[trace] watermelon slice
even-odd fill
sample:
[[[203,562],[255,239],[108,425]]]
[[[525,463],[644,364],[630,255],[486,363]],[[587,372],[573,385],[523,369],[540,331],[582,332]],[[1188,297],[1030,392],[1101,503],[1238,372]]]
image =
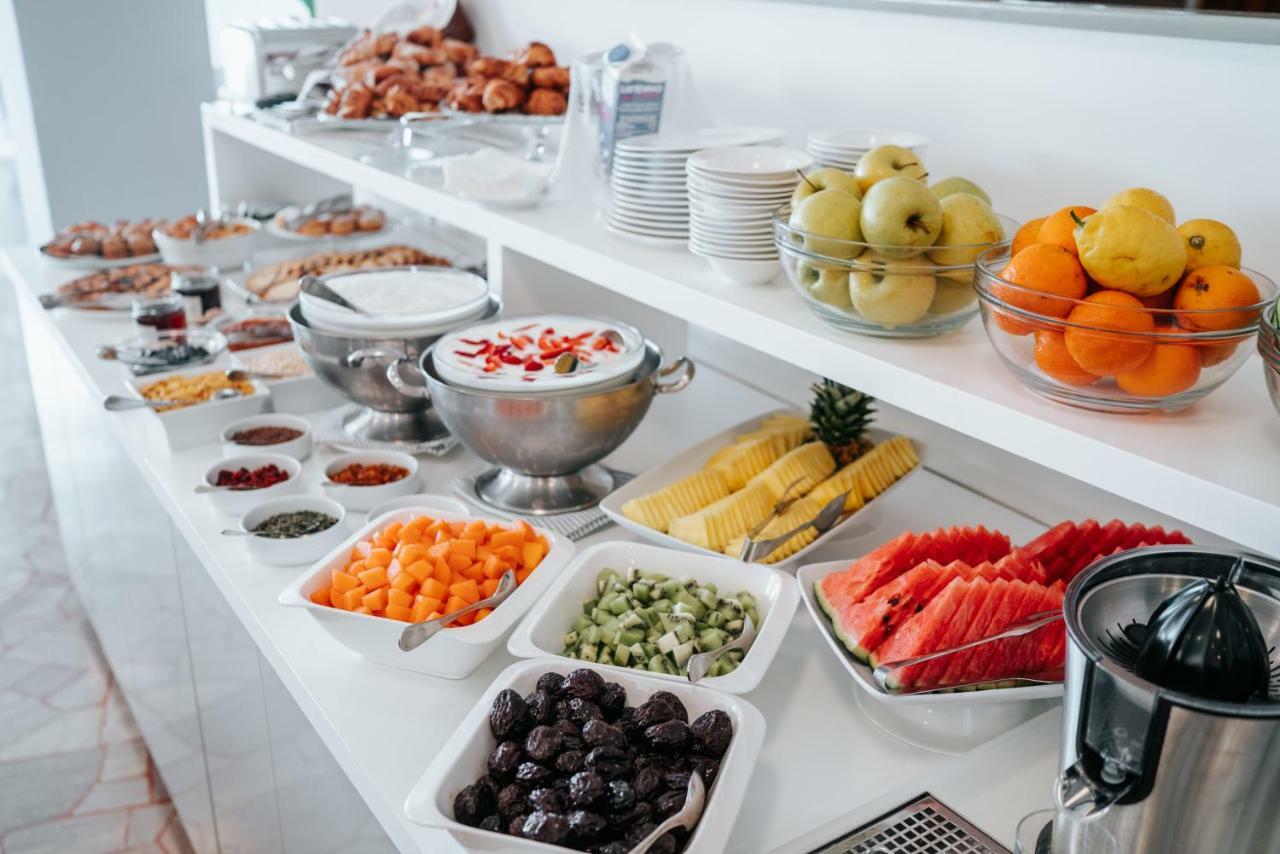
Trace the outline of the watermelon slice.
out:
[[[1048,579],[1069,581],[1099,558],[1140,545],[1173,544],[1185,544],[1191,541],[1179,531],[1166,531],[1160,526],[1147,527],[1141,524],[1126,525],[1116,519],[1103,526],[1091,519],[1081,523],[1063,522],[1013,552],[1022,560],[1040,564],[1045,568]]]
[[[993,581],[981,607],[972,619],[968,630],[956,645],[968,643],[985,637],[991,633],[988,629],[1007,591],[1010,581],[1002,577]],[[942,685],[954,685],[967,684],[963,678],[975,656],[982,648],[980,647],[956,655],[951,658],[946,670],[938,681]]]
[[[876,666],[883,663],[904,660],[938,648],[937,641],[947,630],[956,611],[967,596],[970,583],[956,577],[920,613],[912,615],[872,656],[872,664]],[[904,685],[912,684],[911,674],[905,674]]]
[[[1005,640],[987,644],[975,649],[973,657],[962,677],[963,683],[977,682],[989,676],[999,677],[1004,671],[1004,667],[1015,641]],[[1008,584],[985,633],[987,635],[994,634],[1016,622],[1032,586],[1022,581],[1013,581]]]
[[[837,635],[860,661],[869,661],[871,651],[877,648],[903,621],[924,608],[925,604],[953,578],[959,574],[932,561],[926,561],[876,590],[860,603],[850,605],[833,617]]]

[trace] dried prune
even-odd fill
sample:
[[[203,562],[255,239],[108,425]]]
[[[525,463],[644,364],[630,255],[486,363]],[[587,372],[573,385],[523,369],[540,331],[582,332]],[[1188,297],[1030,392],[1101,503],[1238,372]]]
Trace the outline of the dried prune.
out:
[[[699,756],[692,759],[691,764],[691,770],[697,772],[700,776],[705,786],[709,788],[714,782],[718,773],[720,763],[718,759],[704,756]]]
[[[484,817],[496,811],[496,801],[492,789],[488,786],[477,782],[464,788],[456,796],[454,802],[454,815],[456,820],[468,826],[477,827]]]
[[[554,716],[554,701],[551,696],[540,690],[531,693],[524,699],[529,711],[531,720],[536,723],[546,724],[551,722]]]
[[[622,779],[617,779],[609,782],[606,787],[605,801],[609,809],[616,812],[625,810],[636,804],[636,795],[630,783]]]
[[[675,718],[687,724],[689,720],[687,709],[679,698],[671,692],[667,691],[659,691],[650,696],[650,701],[658,700],[667,703],[675,713]]]
[[[580,668],[570,672],[564,679],[561,688],[562,693],[568,696],[589,700],[594,699],[606,685],[603,678],[597,671],[585,668]]]
[[[490,755],[487,761],[487,766],[490,776],[499,781],[508,781],[512,779],[523,755],[520,745],[513,741],[504,741],[499,744]]]
[[[634,723],[643,730],[660,723],[675,719],[677,715],[676,710],[668,703],[659,699],[651,699],[635,709]]]
[[[662,777],[652,766],[639,769],[634,777],[632,784],[638,799],[646,801],[658,794],[662,788]]]
[[[569,737],[581,737],[581,728],[566,717],[555,720],[552,726],[564,736]]]
[[[690,732],[694,739],[697,750],[706,755],[719,759],[728,748],[733,735],[733,728],[728,714],[720,710],[711,710],[699,716],[690,727]]]
[[[584,726],[589,720],[604,718],[600,707],[590,700],[574,697],[569,700],[567,704],[568,715],[569,719],[580,726]]]
[[[670,790],[681,792],[682,796],[686,793],[691,773],[690,771],[670,771],[663,776],[663,784]]]
[[[504,689],[496,697],[489,713],[489,722],[492,733],[500,742],[523,734],[528,728],[530,719],[528,707],[521,696],[511,689]]]
[[[523,826],[528,816],[522,813],[512,817],[508,822],[506,834],[517,837],[522,837],[523,833]]]
[[[498,815],[492,814],[483,819],[479,825],[480,829],[492,832],[499,832],[501,825],[501,821]]]
[[[665,834],[654,841],[647,850],[647,854],[674,854],[680,847],[675,835],[674,830]]]
[[[612,746],[621,748],[625,747],[626,738],[622,730],[600,719],[593,719],[586,722],[582,731],[582,738],[589,747]]]
[[[672,719],[648,727],[645,731],[645,740],[654,750],[673,752],[684,746],[690,738],[690,730],[688,726],[677,719]]]
[[[593,749],[587,754],[585,764],[606,780],[611,780],[622,776],[630,770],[630,761],[626,752],[616,747],[602,746]]]
[[[650,820],[634,823],[623,837],[623,841],[630,847],[634,847],[657,828],[657,824]]]
[[[568,814],[570,839],[579,844],[588,844],[597,840],[601,835],[608,825],[604,817],[597,813],[583,810],[577,810]]]
[[[658,797],[654,803],[654,817],[660,821],[664,820],[679,811],[685,802],[687,795],[686,791],[668,790]]]
[[[562,774],[571,775],[578,772],[584,767],[585,755],[582,751],[576,750],[570,750],[561,753],[556,759],[554,764],[555,770]]]
[[[540,763],[550,763],[560,751],[562,746],[562,735],[554,728],[543,725],[537,725],[530,731],[524,742],[524,751],[529,758]]]
[[[540,811],[535,811],[528,816],[522,828],[521,837],[551,844],[559,844],[567,838],[569,830],[568,820],[562,814]]]
[[[558,720],[570,720],[569,699],[562,696],[554,701],[553,719]]]
[[[567,805],[565,796],[560,792],[552,788],[537,788],[530,792],[527,799],[529,806],[535,810],[554,813],[560,813],[565,811]]]
[[[590,849],[591,854],[628,854],[634,846],[628,845],[624,842],[619,840],[615,840],[608,843],[594,847]]]
[[[651,819],[653,812],[652,806],[645,802],[638,802],[625,809],[610,813],[608,819],[611,825],[617,829],[626,828],[638,822],[643,822]]]
[[[570,780],[569,797],[570,802],[574,807],[583,808],[592,806],[602,798],[605,792],[605,783],[601,776],[590,770],[575,773]]]
[[[527,809],[527,801],[528,789],[522,785],[513,783],[506,786],[497,793],[497,813],[504,818],[511,818],[518,815],[523,815]]]
[[[530,785],[535,785],[540,784],[548,780],[551,776],[551,771],[544,766],[538,763],[530,761],[525,761],[518,766],[515,776],[517,781],[523,783]]]
[[[560,674],[553,672],[548,672],[540,676],[536,683],[536,690],[544,692],[550,697],[554,699],[559,695],[564,678]]]
[[[624,687],[618,683],[611,682],[606,684],[594,701],[600,706],[607,720],[614,721],[626,706],[627,693]]]

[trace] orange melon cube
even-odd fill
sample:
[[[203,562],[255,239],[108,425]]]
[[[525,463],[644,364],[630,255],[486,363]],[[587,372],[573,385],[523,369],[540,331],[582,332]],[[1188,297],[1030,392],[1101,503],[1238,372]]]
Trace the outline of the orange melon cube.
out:
[[[359,579],[340,570],[334,570],[331,575],[332,590],[337,594],[341,594],[359,585]]]
[[[488,532],[484,522],[480,519],[466,524],[461,535],[462,539],[476,543],[482,542],[488,537]]]
[[[525,541],[524,535],[518,531],[508,531],[504,530],[494,534],[491,539],[489,544],[493,547],[495,553],[500,553],[503,548],[508,547],[513,547],[517,549],[523,545]]]
[[[414,603],[411,608],[410,621],[415,623],[422,622],[427,619],[427,614],[431,613],[426,603],[431,601],[420,595],[414,598]]]
[[[415,603],[420,599],[423,601],[427,608],[428,613],[434,612],[443,613],[444,600],[436,597],[420,595],[415,599]]]
[[[370,590],[381,587],[387,586],[389,582],[388,578],[387,569],[380,567],[376,567],[365,570],[358,575],[361,584]]]
[[[467,557],[470,561],[475,559],[476,555],[476,541],[463,537],[450,542],[450,554],[455,555],[461,555]]]
[[[453,582],[453,571],[443,558],[436,558],[433,569],[433,577],[442,584],[446,586]]]
[[[346,611],[352,611],[361,606],[363,597],[367,591],[363,584],[339,594],[334,604]]]
[[[525,519],[518,519],[515,523],[515,527],[526,540],[536,539],[537,535],[531,525]]]
[[[534,570],[531,568],[526,567],[516,571],[516,578],[517,584],[523,584]]]
[[[539,540],[532,540],[524,543],[521,556],[525,567],[529,569],[533,569],[537,567],[547,552],[547,545],[543,542]]]
[[[383,537],[392,539],[394,541],[398,541],[398,536],[405,524],[401,522],[391,522],[382,529],[381,533]]]
[[[399,605],[389,604],[384,612],[387,618],[410,623],[412,614],[410,607]]]
[[[369,555],[365,560],[366,566],[370,568],[376,567],[380,567],[384,568],[390,565],[392,558],[390,550],[386,548],[375,548],[370,551]]]
[[[483,581],[485,577],[483,571],[483,563],[476,562],[471,564],[468,568],[462,571],[462,575],[477,582]]]
[[[385,609],[388,602],[388,588],[384,587],[379,587],[366,594],[362,598],[362,604],[371,611],[379,611]]]
[[[473,623],[475,618],[475,612],[471,612],[462,615],[453,621],[450,625],[459,627],[469,625]]]
[[[448,614],[459,610],[465,607],[468,603],[464,600],[451,592],[451,594],[446,601],[443,609],[443,613]]]
[[[488,608],[483,608],[474,612],[474,622],[479,622],[492,613],[492,609]]]
[[[332,602],[330,596],[330,588],[326,587],[313,592],[309,597],[310,601],[316,604],[326,606],[332,606]]]
[[[481,598],[487,598],[495,594],[499,585],[499,579],[488,578],[479,584]]]
[[[481,599],[480,595],[479,588],[475,580],[471,579],[450,584],[449,590],[451,598],[456,597],[462,599],[467,604],[473,604]]]
[[[361,541],[354,544],[350,559],[353,560],[363,560],[368,554],[373,546],[367,541]]]
[[[401,572],[391,583],[391,588],[410,593],[415,592],[418,585],[413,576],[407,572]]]
[[[443,599],[447,596],[448,590],[447,585],[434,577],[429,577],[422,582],[419,592],[422,595],[430,598]]]
[[[401,545],[414,544],[422,543],[423,535],[421,527],[411,527],[407,526],[400,531],[398,539]]]
[[[446,524],[453,538],[457,538],[461,536],[466,526],[466,523],[461,521],[454,521],[448,522]]]
[[[407,566],[417,562],[427,557],[427,548],[419,543],[405,544],[403,542],[396,557],[402,565]]]
[[[412,606],[414,599],[413,595],[403,590],[392,588],[387,592],[387,606],[396,605],[408,608]]]
[[[433,568],[427,560],[423,559],[410,564],[405,567],[405,571],[417,581],[421,584],[432,577]]]
[[[445,528],[446,523],[442,520],[433,520],[424,530],[424,539],[434,539],[441,530]]]
[[[430,620],[436,619],[445,615],[437,610],[428,614],[427,619]]]
[[[505,545],[495,548],[494,553],[495,556],[514,565],[521,560],[521,552],[518,546]]]
[[[486,543],[483,543],[477,546],[476,559],[483,562],[484,561],[493,554],[492,547]]]
[[[454,573],[459,573],[468,568],[472,563],[472,559],[463,555],[457,554],[450,554],[446,559],[447,564]]]
[[[368,615],[372,615],[373,613],[370,609],[364,606],[361,606],[353,610],[353,613],[358,613]]]
[[[491,554],[484,561],[482,567],[482,573],[486,579],[499,579],[505,570],[505,565],[502,560]]]
[[[426,549],[426,556],[432,560],[443,559],[447,557],[450,550],[449,541],[437,542]]]
[[[364,559],[350,561],[343,571],[350,575],[354,576],[367,568]]]

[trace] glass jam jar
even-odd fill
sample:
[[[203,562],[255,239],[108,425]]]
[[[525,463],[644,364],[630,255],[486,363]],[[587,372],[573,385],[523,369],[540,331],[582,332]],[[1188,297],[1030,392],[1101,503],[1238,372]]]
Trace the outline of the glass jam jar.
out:
[[[175,293],[161,297],[137,300],[132,305],[132,319],[139,332],[144,333],[148,330],[162,331],[186,329],[187,321],[183,298]]]
[[[221,280],[218,276],[205,273],[185,273],[173,272],[171,276],[171,290],[182,299],[188,324],[193,326],[206,320],[210,312],[221,307]]]

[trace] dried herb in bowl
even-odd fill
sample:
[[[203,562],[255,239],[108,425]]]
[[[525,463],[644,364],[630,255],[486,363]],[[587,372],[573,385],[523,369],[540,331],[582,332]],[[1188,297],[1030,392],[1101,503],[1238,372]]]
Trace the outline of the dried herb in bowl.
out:
[[[303,510],[276,514],[269,517],[252,529],[252,533],[259,536],[278,539],[290,539],[317,533],[326,530],[339,522],[336,518],[317,511]]]

